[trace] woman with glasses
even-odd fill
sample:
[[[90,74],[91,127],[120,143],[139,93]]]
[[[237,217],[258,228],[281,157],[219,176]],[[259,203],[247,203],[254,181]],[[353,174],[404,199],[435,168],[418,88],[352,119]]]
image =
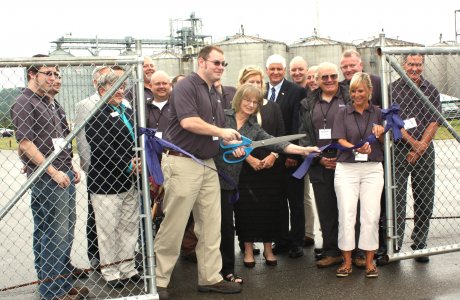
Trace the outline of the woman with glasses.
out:
[[[250,84],[244,84],[238,88],[232,102],[232,109],[225,111],[225,127],[236,129],[241,135],[253,140],[262,140],[274,137],[264,131],[257,122],[256,115],[262,105],[263,99],[263,93],[261,89]],[[236,188],[220,177],[221,195],[221,251],[223,264],[222,265],[222,275],[225,280],[234,282],[243,283],[243,279],[234,273],[234,245],[233,202],[230,201],[230,197]],[[231,177],[234,183],[237,184],[243,163],[228,163],[223,160],[223,154],[226,149],[221,149],[220,153],[215,160],[218,170]],[[317,147],[303,147],[286,142],[264,147],[271,151],[278,152],[283,152],[291,154],[306,155],[313,151],[317,151]],[[237,158],[241,156],[241,148],[235,151]],[[251,262],[252,268],[256,262]],[[239,201],[245,201],[242,197]],[[265,185],[266,189],[271,187]]]
[[[316,77],[319,87],[308,94],[307,98],[301,101],[300,112],[300,126],[299,133],[306,133],[306,137],[300,140],[300,145],[307,146],[316,146],[321,147],[332,143],[332,130],[335,118],[340,108],[345,107],[349,101],[349,94],[346,88],[339,86],[337,65],[327,62],[319,64]],[[322,152],[319,156],[314,159],[309,170],[310,181],[314,192],[318,216],[322,232],[323,243],[321,259],[316,262],[317,268],[324,268],[342,263],[341,251],[338,247],[338,219],[337,198],[334,189],[334,178],[337,154],[335,150],[328,150]]]
[[[366,259],[366,269],[365,276],[369,278],[378,278],[378,271],[373,262],[374,254],[379,245],[378,231],[380,212],[380,198],[384,184],[382,163],[383,159],[383,151],[382,146],[384,129],[382,125],[381,109],[371,104],[372,86],[370,77],[367,73],[358,72],[353,75],[349,88],[352,104],[340,110],[336,115],[333,128],[332,136],[341,146],[349,148],[358,147],[352,151],[338,151],[334,185],[336,190],[339,213],[339,224],[338,245],[342,252],[344,262],[337,270],[337,277],[345,277],[352,273],[352,252],[355,248],[355,228],[358,200],[360,204],[360,228],[358,248],[364,250]],[[367,140],[370,135],[376,136],[377,140]]]
[[[277,265],[277,260],[272,250],[272,242],[287,234],[282,232],[282,227],[280,226],[283,194],[282,189],[282,175],[284,162],[277,153],[264,148],[258,148],[252,152],[243,165],[240,177],[240,200],[235,206],[235,215],[236,229],[240,245],[244,251],[244,266],[253,267],[255,263],[254,254],[254,242],[262,242],[264,246],[263,254],[267,265],[272,266]],[[257,123],[269,134],[275,136],[284,136],[284,123],[280,107],[274,102],[263,99],[262,104],[256,115]],[[251,84],[258,88],[265,94],[262,69],[255,67],[246,67],[239,72],[238,85]],[[263,199],[263,205],[259,202]]]

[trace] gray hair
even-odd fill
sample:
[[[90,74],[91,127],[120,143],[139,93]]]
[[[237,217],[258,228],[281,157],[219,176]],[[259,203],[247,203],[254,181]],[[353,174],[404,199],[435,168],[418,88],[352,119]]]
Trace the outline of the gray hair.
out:
[[[282,64],[283,68],[286,68],[286,60],[283,56],[276,54],[269,56],[266,62],[266,68],[270,68],[268,67],[272,64]]]

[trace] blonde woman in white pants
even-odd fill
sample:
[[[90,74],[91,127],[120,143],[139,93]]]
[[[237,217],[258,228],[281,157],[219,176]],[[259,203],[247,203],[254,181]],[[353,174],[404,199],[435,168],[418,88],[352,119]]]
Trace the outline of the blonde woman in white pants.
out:
[[[383,151],[381,145],[384,128],[377,124],[382,124],[381,110],[369,102],[372,94],[372,85],[368,74],[360,72],[354,75],[350,84],[350,96],[353,104],[347,106],[340,110],[336,116],[332,132],[332,139],[336,140],[341,146],[350,148],[366,140],[373,133],[378,139],[372,143],[367,142],[362,146],[352,151],[339,151],[334,181],[339,213],[339,222],[338,245],[342,252],[344,262],[337,270],[336,277],[345,277],[352,273],[352,251],[355,247],[355,229],[358,201],[360,201],[360,228],[358,248],[365,250],[366,260],[366,278],[378,278],[378,272],[373,260],[375,251],[378,247],[378,229],[380,210],[380,199],[383,186]]]

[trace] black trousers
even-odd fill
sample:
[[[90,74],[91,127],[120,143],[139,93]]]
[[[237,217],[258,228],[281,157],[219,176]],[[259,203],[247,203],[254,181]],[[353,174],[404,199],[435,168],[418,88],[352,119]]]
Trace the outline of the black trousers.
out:
[[[235,238],[234,215],[233,217],[234,209],[234,204],[229,202],[229,197],[232,193],[232,191],[224,190],[221,189],[221,241],[220,248],[222,259],[222,274],[224,277],[229,274],[234,274],[235,256],[235,247],[234,242]]]
[[[87,224],[86,228],[87,240],[87,253],[89,261],[95,260],[100,261],[98,244],[97,235],[95,216],[90,196],[89,192],[88,194],[88,207]]]
[[[342,254],[338,246],[338,216],[337,199],[334,186],[334,178],[335,170],[326,169],[321,166],[322,170],[323,178],[322,182],[312,180],[312,185],[315,197],[316,206],[322,233],[323,243],[323,252],[325,256],[338,256]]]
[[[303,194],[304,192],[304,183],[303,179],[297,179],[292,176],[292,174],[298,167],[293,168],[289,168],[285,170],[284,179],[284,193],[286,196],[287,200],[282,202],[282,220],[283,232],[288,232],[287,236],[276,243],[282,246],[286,246],[291,248],[296,247],[302,247],[305,234],[305,218]],[[289,225],[289,219],[290,221],[290,228]]]

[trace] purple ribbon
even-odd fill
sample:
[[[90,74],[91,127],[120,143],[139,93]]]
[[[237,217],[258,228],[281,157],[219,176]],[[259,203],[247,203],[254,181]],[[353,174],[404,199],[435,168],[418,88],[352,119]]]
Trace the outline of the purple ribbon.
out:
[[[393,103],[388,109],[382,109],[382,116],[386,121],[387,123],[385,127],[385,134],[391,127],[393,135],[393,140],[395,141],[399,141],[402,137],[401,128],[404,128],[404,122],[399,115],[400,107],[401,106],[397,103]]]
[[[209,168],[217,172],[219,176],[221,176],[228,184],[234,188],[233,192],[229,199],[230,203],[235,203],[239,197],[239,191],[237,185],[229,176],[222,172],[205,164],[202,160],[197,158],[193,155],[189,153],[181,148],[169,142],[159,138],[155,136],[156,130],[152,128],[145,128],[139,127],[140,133],[145,135],[145,144],[146,160],[149,173],[154,179],[156,183],[160,185],[163,184],[164,180],[160,162],[158,158],[162,153],[165,147],[183,154],[188,157],[189,157],[199,164]]]
[[[320,148],[320,152],[311,153],[305,158],[303,162],[299,167],[292,175],[294,177],[298,179],[303,178],[308,171],[314,158],[318,156],[322,152],[329,149],[336,149],[342,151],[351,151],[357,149],[361,147],[366,143],[374,143],[377,139],[375,135],[371,134],[366,140],[359,143],[352,147],[344,147],[337,143],[329,144]],[[397,141],[402,138],[402,135],[400,129],[404,128],[404,124],[403,120],[399,116],[400,107],[398,103],[393,103],[389,109],[382,109],[382,116],[387,122],[384,131],[384,135],[388,130],[392,129],[393,137],[394,141]]]

